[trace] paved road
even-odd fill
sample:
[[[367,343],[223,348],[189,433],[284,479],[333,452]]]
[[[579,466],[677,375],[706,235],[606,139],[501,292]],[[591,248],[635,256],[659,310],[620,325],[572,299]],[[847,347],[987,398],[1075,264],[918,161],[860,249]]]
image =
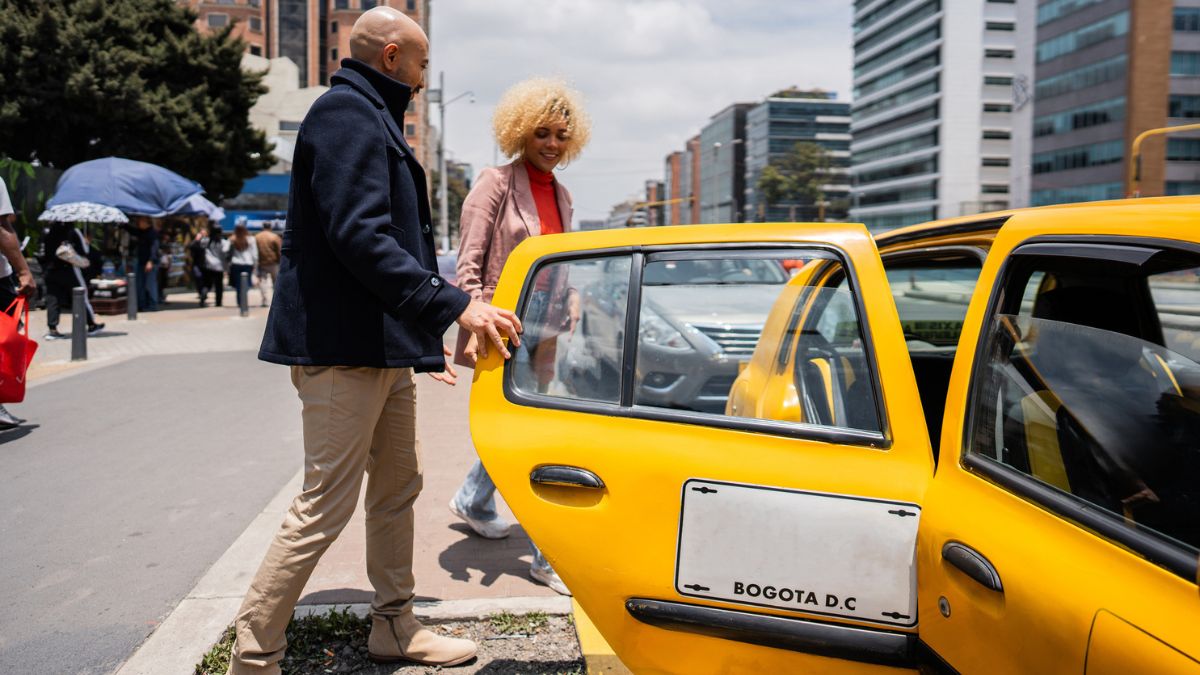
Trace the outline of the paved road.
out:
[[[299,405],[284,368],[256,362],[252,351],[181,355],[145,356],[31,387],[27,402],[12,409],[31,420],[26,428],[0,433],[0,597],[6,602],[0,617],[0,673],[105,673],[119,665],[170,611],[300,466]]]

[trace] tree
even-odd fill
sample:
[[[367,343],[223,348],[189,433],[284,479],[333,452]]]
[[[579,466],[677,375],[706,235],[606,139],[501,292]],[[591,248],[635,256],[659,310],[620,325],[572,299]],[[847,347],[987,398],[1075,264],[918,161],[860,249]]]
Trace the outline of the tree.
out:
[[[824,188],[832,179],[831,162],[827,151],[820,145],[809,142],[797,142],[786,155],[771,159],[760,175],[757,184],[765,209],[790,202],[791,212],[790,218],[795,221],[795,210],[797,206],[821,205],[825,201]]]
[[[213,201],[238,194],[244,180],[273,164],[265,134],[248,126],[249,109],[264,91],[260,75],[240,69],[245,44],[231,36],[232,26],[212,35],[201,35],[195,28],[196,14],[174,0],[0,0],[0,149],[13,158],[64,169],[88,159],[115,156],[156,163],[201,183]]]

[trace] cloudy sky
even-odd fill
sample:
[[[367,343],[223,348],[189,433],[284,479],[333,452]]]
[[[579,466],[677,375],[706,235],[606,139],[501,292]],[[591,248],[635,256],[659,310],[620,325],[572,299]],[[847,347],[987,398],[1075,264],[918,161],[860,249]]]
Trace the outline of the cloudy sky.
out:
[[[428,86],[436,87],[438,71],[445,71],[448,96],[471,90],[476,96],[473,104],[466,97],[446,108],[448,156],[471,163],[476,171],[496,162],[489,120],[497,99],[510,84],[535,75],[562,76],[583,93],[593,120],[593,137],[582,157],[559,174],[573,194],[577,220],[607,217],[610,207],[641,190],[646,179],[662,179],[664,155],[683,146],[715,112],[734,101],[756,101],[777,90],[793,85],[837,91],[842,99],[849,100],[851,55],[851,2],[822,0],[432,0],[432,60]],[[430,107],[436,125],[438,108]]]

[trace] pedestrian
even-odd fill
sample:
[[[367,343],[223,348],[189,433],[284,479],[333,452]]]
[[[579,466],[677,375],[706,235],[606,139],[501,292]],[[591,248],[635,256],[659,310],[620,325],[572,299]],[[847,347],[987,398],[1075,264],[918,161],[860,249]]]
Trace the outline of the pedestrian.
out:
[[[88,288],[81,269],[86,262],[91,249],[84,235],[69,223],[53,223],[43,238],[44,254],[42,260],[47,293],[46,304],[48,333],[43,337],[48,340],[65,339],[64,335],[58,331],[62,307],[73,308],[73,289],[77,287]],[[87,325],[86,329],[89,334],[95,334],[104,328],[104,324],[96,322],[94,313],[85,293],[84,300]],[[73,325],[72,330],[81,330],[80,326]]]
[[[239,305],[244,291],[248,302],[249,287],[258,263],[258,247],[255,240],[249,236],[247,225],[243,222],[238,222],[235,226],[228,253],[230,262],[229,270],[230,284],[237,294]]]
[[[506,165],[484,169],[464,201],[460,221],[461,240],[457,262],[457,283],[475,299],[489,303],[509,253],[526,237],[567,231],[573,218],[570,192],[553,176],[555,168],[574,159],[587,143],[591,125],[578,94],[560,81],[536,78],[514,85],[502,97],[493,116],[495,140],[503,154],[517,159]],[[533,373],[538,391],[544,391],[553,374],[557,332],[572,330],[580,314],[578,294],[560,279],[535,289],[525,319],[526,333],[517,359],[528,358],[530,367],[517,370]],[[508,537],[511,525],[497,515],[494,483],[478,459],[450,503],[448,508],[482,537],[493,539]],[[567,596],[569,591],[537,547],[533,544],[530,577]],[[479,346],[474,335],[460,331],[455,357],[458,364],[473,368]]]
[[[224,237],[219,223],[210,222],[207,233],[203,240],[203,244],[205,252],[204,261],[204,282],[205,292],[201,293],[201,308],[206,305],[206,291],[211,288],[214,293],[216,306],[221,308],[223,296],[225,263],[231,245]]]
[[[160,238],[156,272],[157,274],[157,299],[160,304],[166,302],[166,289],[169,279],[169,272],[171,264],[171,244],[169,236],[164,232]]]
[[[457,376],[446,364],[442,335],[455,322],[492,342],[503,357],[510,356],[501,334],[518,347],[520,323],[512,312],[475,301],[437,275],[426,178],[402,132],[407,105],[423,87],[429,42],[418,24],[396,9],[382,6],[365,11],[355,23],[349,39],[351,55],[330,78],[330,88],[311,107],[297,136],[286,226],[277,286],[259,356],[262,360],[291,366],[291,378],[302,402],[305,477],[303,491],[295,498],[256,575],[236,617],[230,673],[279,673],[287,626],[295,604],[319,558],[349,521],[358,501],[364,471],[368,472],[366,492],[366,568],[374,590],[367,654],[377,662],[411,661],[432,666],[454,665],[471,659],[477,650],[473,641],[441,636],[423,627],[413,615],[413,505],[423,485],[415,428],[415,372],[427,372],[436,380],[453,385]]]
[[[187,248],[189,271],[198,296],[200,308],[206,306],[207,284],[205,272],[206,230],[201,229],[195,233]]]
[[[137,302],[139,311],[158,311],[158,276],[156,272],[159,262],[160,245],[158,232],[154,227],[152,219],[139,215],[134,221],[136,241],[136,266]]]
[[[25,296],[31,303],[38,287],[23,254],[15,227],[15,214],[5,181],[0,177],[0,255],[0,311],[5,311],[20,296]],[[27,421],[14,415],[0,403],[0,429],[11,429]]]
[[[265,307],[269,305],[267,290],[268,279],[273,293],[277,281],[282,242],[281,237],[273,231],[273,225],[271,221],[265,221],[260,232],[255,237],[258,253],[258,280],[261,299],[261,306]]]

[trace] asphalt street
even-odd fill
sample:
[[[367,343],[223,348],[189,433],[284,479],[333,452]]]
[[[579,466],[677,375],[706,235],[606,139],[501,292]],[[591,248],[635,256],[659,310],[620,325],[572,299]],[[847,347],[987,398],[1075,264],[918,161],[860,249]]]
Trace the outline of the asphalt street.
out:
[[[301,465],[299,405],[285,368],[256,361],[253,351],[161,356],[146,356],[31,387],[25,403],[9,408],[30,421],[25,427],[0,433],[0,560],[6,575],[0,576],[0,598],[6,600],[0,618],[0,673],[108,673],[118,666],[175,606]]]

